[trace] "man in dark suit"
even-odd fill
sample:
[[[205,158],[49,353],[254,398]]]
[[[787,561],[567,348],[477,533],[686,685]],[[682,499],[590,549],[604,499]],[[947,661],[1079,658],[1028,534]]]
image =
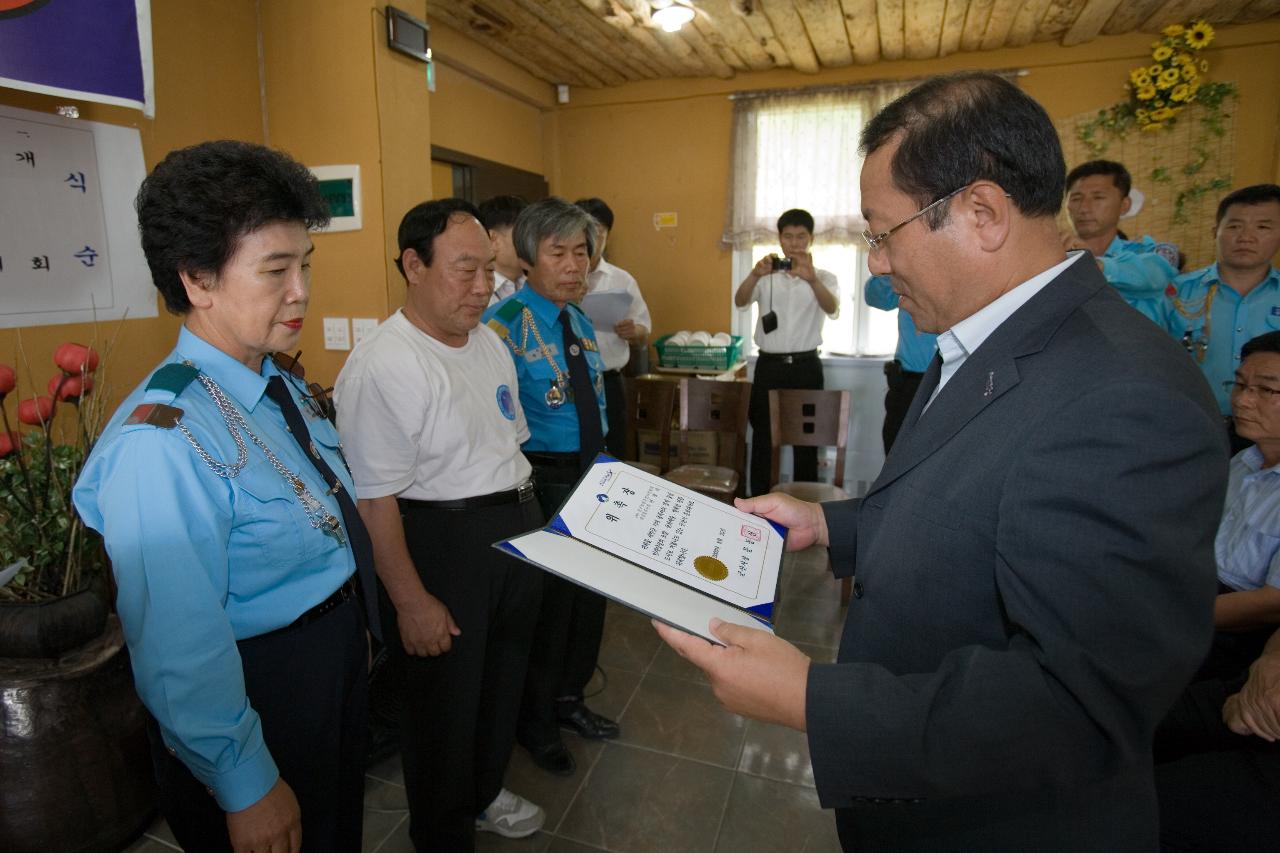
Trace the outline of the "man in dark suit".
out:
[[[790,527],[788,548],[829,545],[836,574],[857,576],[837,663],[816,665],[794,647],[764,631],[712,624],[724,647],[660,626],[664,640],[708,672],[720,700],[732,711],[807,731],[818,793],[824,806],[835,808],[842,843],[849,850],[1155,850],[1158,816],[1152,781],[1151,740],[1154,726],[1191,675],[1209,642],[1214,589],[1213,535],[1224,495],[1227,454],[1211,392],[1183,353],[1109,288],[1090,257],[1062,250],[1054,220],[1062,200],[1065,166],[1053,125],[1041,107],[1012,84],[988,73],[930,79],[883,110],[863,131],[861,191],[872,273],[888,275],[919,329],[939,334],[939,347],[880,475],[863,499],[820,506],[772,494],[738,504]]]

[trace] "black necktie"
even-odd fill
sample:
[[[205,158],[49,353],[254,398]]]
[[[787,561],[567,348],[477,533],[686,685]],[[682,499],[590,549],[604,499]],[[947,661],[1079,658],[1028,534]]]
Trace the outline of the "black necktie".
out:
[[[587,361],[579,340],[572,328],[570,316],[567,309],[561,312],[558,319],[562,328],[565,359],[569,374],[569,380],[579,424],[581,465],[584,469],[591,464],[604,445],[604,441],[598,402]]]
[[[375,637],[381,640],[381,629],[377,609],[377,593],[372,544],[366,528],[350,495],[329,466],[314,447],[306,422],[279,374],[268,379],[266,394],[279,406],[292,436],[335,495],[343,520],[343,525],[356,562],[358,579],[369,622],[369,627]]]

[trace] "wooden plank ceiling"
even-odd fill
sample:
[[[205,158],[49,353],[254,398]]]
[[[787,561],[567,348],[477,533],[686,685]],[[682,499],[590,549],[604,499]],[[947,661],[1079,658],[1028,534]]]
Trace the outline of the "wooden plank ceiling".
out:
[[[429,16],[466,34],[545,81],[597,88],[643,79],[712,76],[731,79],[737,72],[789,68],[802,72],[905,58],[918,60],[1042,41],[1074,46],[1102,35],[1139,31],[1154,34],[1167,25],[1202,16],[1216,26],[1280,16],[1280,0],[428,0]],[[695,8],[695,20],[674,34],[665,32],[651,21],[652,8],[674,1]]]

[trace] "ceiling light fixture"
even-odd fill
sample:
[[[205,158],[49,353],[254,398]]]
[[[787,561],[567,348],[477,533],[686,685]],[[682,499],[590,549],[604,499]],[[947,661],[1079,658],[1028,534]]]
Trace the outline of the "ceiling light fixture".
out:
[[[660,8],[655,9],[651,15],[652,21],[657,24],[666,32],[676,32],[685,24],[693,20],[695,13],[691,7],[673,2]]]

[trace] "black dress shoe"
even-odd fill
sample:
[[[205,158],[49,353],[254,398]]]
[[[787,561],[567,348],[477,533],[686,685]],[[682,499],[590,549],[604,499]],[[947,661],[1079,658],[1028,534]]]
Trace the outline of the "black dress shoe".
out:
[[[557,740],[553,742],[536,748],[524,745],[535,765],[545,771],[558,776],[570,776],[576,771],[576,763],[572,755],[561,741]]]
[[[574,732],[586,739],[596,740],[617,738],[621,732],[617,723],[592,711],[582,702],[575,702],[568,709],[558,708],[558,718],[560,727],[565,730]]]

